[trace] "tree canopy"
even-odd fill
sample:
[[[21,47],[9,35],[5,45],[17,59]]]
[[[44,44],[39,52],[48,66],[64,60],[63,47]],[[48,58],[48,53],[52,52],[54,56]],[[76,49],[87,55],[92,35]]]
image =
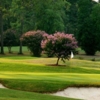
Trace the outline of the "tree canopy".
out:
[[[65,59],[70,59],[70,55],[73,50],[74,53],[75,49],[79,46],[77,46],[77,42],[75,38],[72,34],[67,34],[59,32],[56,33],[55,33],[52,35],[44,34],[44,38],[41,43],[41,46],[46,53],[49,53],[55,55],[58,59],[56,65],[58,65],[59,60],[61,57],[63,62],[64,60]]]
[[[20,38],[22,35],[24,33],[31,30],[40,30],[44,31],[49,34],[52,34],[58,31],[67,33],[72,34],[78,39],[79,46],[84,50],[85,50],[86,54],[93,55],[94,55],[97,50],[100,50],[99,36],[100,34],[100,27],[99,23],[100,23],[99,9],[100,1],[98,3],[94,1],[90,0],[29,0],[31,1],[27,0],[0,0],[0,37],[1,51],[2,55],[4,52],[3,47],[6,43],[3,42],[3,33],[9,29],[13,29],[16,30],[17,40],[19,40],[20,47],[19,52],[20,53],[22,53],[22,44],[20,40]]]

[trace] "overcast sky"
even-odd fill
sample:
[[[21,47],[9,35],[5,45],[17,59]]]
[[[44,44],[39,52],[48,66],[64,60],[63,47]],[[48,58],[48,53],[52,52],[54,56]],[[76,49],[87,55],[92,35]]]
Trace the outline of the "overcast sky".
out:
[[[99,1],[97,0],[93,0],[97,2]]]

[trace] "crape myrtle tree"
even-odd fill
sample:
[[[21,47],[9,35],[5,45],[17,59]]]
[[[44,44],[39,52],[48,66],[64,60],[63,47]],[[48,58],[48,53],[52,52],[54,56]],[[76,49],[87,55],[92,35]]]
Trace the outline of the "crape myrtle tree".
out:
[[[39,57],[41,54],[42,50],[41,46],[41,42],[43,38],[43,34],[47,34],[43,31],[38,30],[36,31],[29,31],[22,35],[21,39],[26,45],[30,51],[33,56]]]
[[[74,34],[66,34],[62,32],[63,33],[59,32],[57,32],[52,35],[44,34],[44,38],[41,43],[41,46],[42,48],[45,52],[54,54],[58,59],[57,60],[56,64],[57,66],[59,61],[61,58],[64,62],[64,59],[70,59],[70,56],[69,56],[71,53],[71,51],[74,52],[78,46],[77,47],[77,42],[74,36],[72,35]]]

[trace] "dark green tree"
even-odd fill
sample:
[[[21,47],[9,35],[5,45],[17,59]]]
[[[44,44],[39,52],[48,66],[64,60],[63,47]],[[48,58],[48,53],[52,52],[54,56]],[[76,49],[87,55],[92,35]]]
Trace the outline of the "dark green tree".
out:
[[[91,29],[92,31],[95,35],[96,43],[97,43],[96,46],[99,51],[100,51],[100,10],[99,12],[100,8],[100,3],[96,4],[93,8],[93,10],[91,14],[91,19],[93,24]]]
[[[2,9],[0,9],[0,33],[1,37],[0,37],[1,49],[1,54],[4,54],[3,41],[3,16],[2,12],[3,14]]]
[[[81,48],[85,51],[87,55],[94,55],[97,50],[96,46],[97,44],[95,36],[95,34],[92,30],[93,24],[90,16],[92,9],[93,5],[94,7],[94,2],[93,4],[92,0],[79,0],[78,3],[78,10],[79,8],[78,13],[78,36],[77,34],[78,38],[79,44]]]
[[[22,41],[20,41],[20,38],[24,32],[30,30],[30,26],[31,28],[33,24],[32,22],[34,21],[32,19],[33,15],[32,14],[34,13],[32,11],[33,7],[32,9],[33,5],[33,1],[32,3],[33,0],[30,1],[26,0],[12,0],[12,5],[11,12],[14,18],[14,19],[11,24],[12,28],[13,28],[17,31],[19,39],[20,44],[19,53],[19,54],[23,54],[22,51]],[[32,12],[33,13],[30,13],[28,12]],[[30,25],[31,23],[32,25]]]
[[[67,0],[70,4],[69,10],[66,12],[66,14],[68,17],[68,21],[66,23],[66,31],[67,33],[71,33],[75,35],[76,35],[77,31],[77,26],[78,22],[77,24],[78,14],[78,8],[77,1],[79,0]]]
[[[65,13],[64,8],[67,3],[66,0],[61,0],[63,1],[59,0],[43,0],[39,1],[41,0],[36,0],[35,9],[34,8],[36,20],[35,27],[35,29],[43,30],[50,34],[54,33],[56,31],[64,31],[65,27],[64,25],[64,21]]]
[[[16,32],[14,30],[10,29],[9,29],[5,31],[4,34],[4,42],[5,46],[9,47],[8,48],[8,52],[11,53],[13,52],[11,50],[12,46],[16,45],[17,40],[16,39]]]
[[[11,3],[11,0],[7,1],[9,0],[0,0],[0,38],[1,42],[0,40],[1,44],[1,54],[4,54],[4,50],[3,45],[4,47],[3,38],[3,22],[4,18],[8,13],[9,8]]]
[[[84,26],[81,30],[81,31],[83,34],[81,37],[81,40],[80,45],[83,50],[84,50],[87,55],[95,55],[95,54],[97,50],[97,47],[98,43],[97,45],[96,35],[93,29],[92,30],[93,24],[91,19],[88,19],[87,23],[85,24],[84,25]],[[84,32],[85,33],[83,33],[83,32]]]

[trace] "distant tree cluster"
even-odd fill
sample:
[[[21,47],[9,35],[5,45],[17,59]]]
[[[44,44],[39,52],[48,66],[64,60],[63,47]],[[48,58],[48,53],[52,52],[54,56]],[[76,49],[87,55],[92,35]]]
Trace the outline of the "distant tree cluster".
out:
[[[52,35],[50,35],[44,32],[45,31],[41,31],[37,30],[39,31],[29,31],[24,34],[21,38],[22,41],[26,44],[28,48],[34,56],[38,57],[40,56],[42,51],[43,51],[49,56],[56,56],[58,59],[56,64],[57,66],[60,59],[61,58],[63,62],[65,60],[63,59],[68,59],[69,61],[71,53],[72,52],[74,52],[78,46],[77,47],[77,42],[75,38],[72,34],[67,34],[59,32],[57,32]]]
[[[19,54],[22,54],[22,46],[23,44],[21,40],[20,39],[23,34],[31,30],[39,30],[44,31],[49,34],[52,34],[59,31],[59,32],[63,32],[71,34],[75,34],[74,35],[77,39],[80,47],[85,51],[87,55],[93,55],[99,50],[100,52],[100,41],[99,43],[100,37],[99,39],[100,35],[100,10],[99,12],[100,6],[100,0],[98,3],[92,0],[8,0],[0,0],[0,40],[1,48],[0,50],[1,54],[4,54],[4,50],[3,47],[6,46],[7,46],[6,40],[7,34],[5,34],[7,30],[11,29],[16,31],[16,33],[14,34],[12,32],[10,33],[16,36],[17,42],[14,44],[12,42],[12,46],[15,45],[20,45],[19,52]],[[13,38],[8,38],[9,40],[13,41]]]

